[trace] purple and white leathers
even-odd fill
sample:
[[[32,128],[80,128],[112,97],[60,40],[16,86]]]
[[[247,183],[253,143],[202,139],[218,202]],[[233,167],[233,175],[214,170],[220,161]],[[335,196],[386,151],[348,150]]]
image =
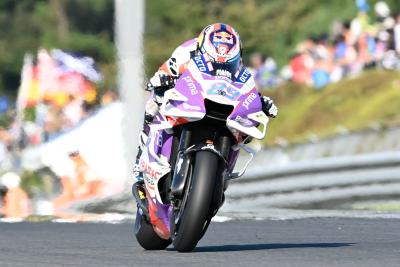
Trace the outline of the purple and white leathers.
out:
[[[135,233],[138,241],[145,249],[163,249],[172,242],[177,251],[191,251],[204,234],[212,218],[224,202],[224,193],[228,185],[228,181],[239,177],[244,174],[245,169],[238,173],[233,173],[240,149],[244,149],[252,158],[255,153],[244,144],[252,138],[261,139],[265,137],[269,119],[263,110],[263,102],[256,88],[254,80],[249,71],[244,66],[233,73],[223,69],[215,69],[204,54],[193,57],[188,64],[187,68],[177,80],[174,88],[165,91],[162,104],[152,123],[140,160],[140,170],[143,174],[144,184],[139,184],[133,191],[138,204],[138,210],[135,227]]]

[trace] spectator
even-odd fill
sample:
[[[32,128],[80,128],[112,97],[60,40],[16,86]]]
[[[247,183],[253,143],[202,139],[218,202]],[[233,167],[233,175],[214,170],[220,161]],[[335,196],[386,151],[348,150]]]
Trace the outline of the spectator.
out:
[[[374,65],[374,57],[376,50],[376,44],[375,40],[372,36],[365,32],[363,32],[360,36],[357,42],[358,57],[358,61],[361,65],[364,68],[368,68]]]
[[[367,0],[356,0],[355,3],[356,1],[356,6],[359,12],[365,13],[368,12],[369,8],[369,6]]]
[[[107,90],[102,97],[100,102],[102,103],[100,104],[104,107],[116,101],[118,98],[117,94],[112,90]]]
[[[253,72],[256,83],[259,88],[270,88],[276,86],[279,82],[277,75],[277,66],[275,61],[270,57],[265,58],[260,52],[252,54],[250,59]]]
[[[399,57],[400,55],[400,13],[396,15],[396,22],[394,26],[394,47],[396,52]]]
[[[290,66],[293,76],[293,81],[297,83],[303,84],[312,85],[311,75],[311,71],[313,66],[313,62],[311,57],[305,52],[304,51],[299,53],[298,53],[293,56],[290,61]]]
[[[386,2],[382,1],[380,1],[375,4],[374,9],[376,13],[378,18],[377,17],[378,22],[381,21],[382,21],[386,18],[390,16],[390,9]]]
[[[58,197],[53,200],[53,205],[56,210],[69,205],[74,201],[81,200],[89,198],[102,196],[104,192],[104,183],[87,163],[79,151],[74,151],[68,154],[69,161],[65,164],[56,167],[61,180],[62,192]]]
[[[330,83],[331,79],[330,74],[332,70],[332,65],[331,63],[333,59],[333,53],[329,47],[327,43],[327,34],[323,34],[317,37],[316,37],[314,42],[315,44],[313,49],[314,61],[314,67],[312,73],[312,78],[313,86],[319,89],[324,87]]]
[[[6,158],[7,156],[7,144],[4,135],[5,130],[0,128],[0,166],[1,168],[2,164]]]
[[[23,218],[29,215],[30,210],[29,203],[29,199],[27,194],[20,188],[20,184],[21,180],[20,176],[13,172],[9,172],[1,176],[1,184],[6,187],[6,192],[3,198],[3,206],[1,212],[7,218]]]
[[[354,74],[356,68],[355,64],[357,56],[357,53],[352,44],[352,38],[346,38],[346,36],[342,35],[336,40],[335,47],[335,62],[340,66],[342,74],[342,77],[350,74]]]
[[[83,101],[77,97],[73,96],[75,95],[70,94],[68,103],[64,107],[62,112],[64,121],[63,124],[63,130],[71,128],[77,124],[82,120],[84,113],[82,107]]]
[[[8,190],[1,182],[0,184],[0,218],[4,215],[2,211],[4,206],[4,200]]]

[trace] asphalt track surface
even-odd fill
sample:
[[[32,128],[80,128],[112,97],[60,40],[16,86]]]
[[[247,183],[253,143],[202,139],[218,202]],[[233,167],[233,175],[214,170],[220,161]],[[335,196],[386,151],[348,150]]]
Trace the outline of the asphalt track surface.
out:
[[[114,224],[74,223],[0,223],[0,266],[297,266],[400,266],[400,220],[392,219],[355,219],[321,218],[320,219],[276,220],[248,220],[230,221],[221,223],[213,222],[207,233],[193,253],[179,253],[170,248],[163,251],[144,251],[133,238],[132,223]]]

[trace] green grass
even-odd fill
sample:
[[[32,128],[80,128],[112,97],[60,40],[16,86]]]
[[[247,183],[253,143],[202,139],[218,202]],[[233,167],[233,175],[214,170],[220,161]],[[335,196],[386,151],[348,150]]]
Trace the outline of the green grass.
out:
[[[375,201],[377,202],[356,203],[352,205],[352,209],[357,210],[368,210],[380,212],[400,212],[400,202],[398,201]]]
[[[290,143],[306,142],[310,135],[324,138],[336,135],[340,129],[347,129],[351,131],[357,131],[367,129],[373,125],[383,127],[400,125],[400,72],[376,70],[367,72],[357,78],[347,79],[335,84],[330,85],[320,91],[302,86],[291,84],[287,84],[271,92],[264,92],[275,100],[279,108],[279,116],[271,122],[269,134],[265,140],[266,144],[272,145],[282,138]]]

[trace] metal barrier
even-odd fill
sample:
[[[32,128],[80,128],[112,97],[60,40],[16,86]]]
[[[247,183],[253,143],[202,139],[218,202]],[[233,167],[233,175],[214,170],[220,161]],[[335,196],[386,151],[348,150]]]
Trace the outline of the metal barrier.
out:
[[[228,210],[235,210],[239,207],[245,209],[256,209],[262,207],[292,208],[297,207],[316,208],[333,206],[338,203],[350,201],[355,199],[362,200],[396,197],[400,194],[400,152],[387,152],[381,153],[330,158],[294,163],[283,166],[273,167],[253,166],[243,178],[236,181],[231,184],[226,194],[227,196]]]

